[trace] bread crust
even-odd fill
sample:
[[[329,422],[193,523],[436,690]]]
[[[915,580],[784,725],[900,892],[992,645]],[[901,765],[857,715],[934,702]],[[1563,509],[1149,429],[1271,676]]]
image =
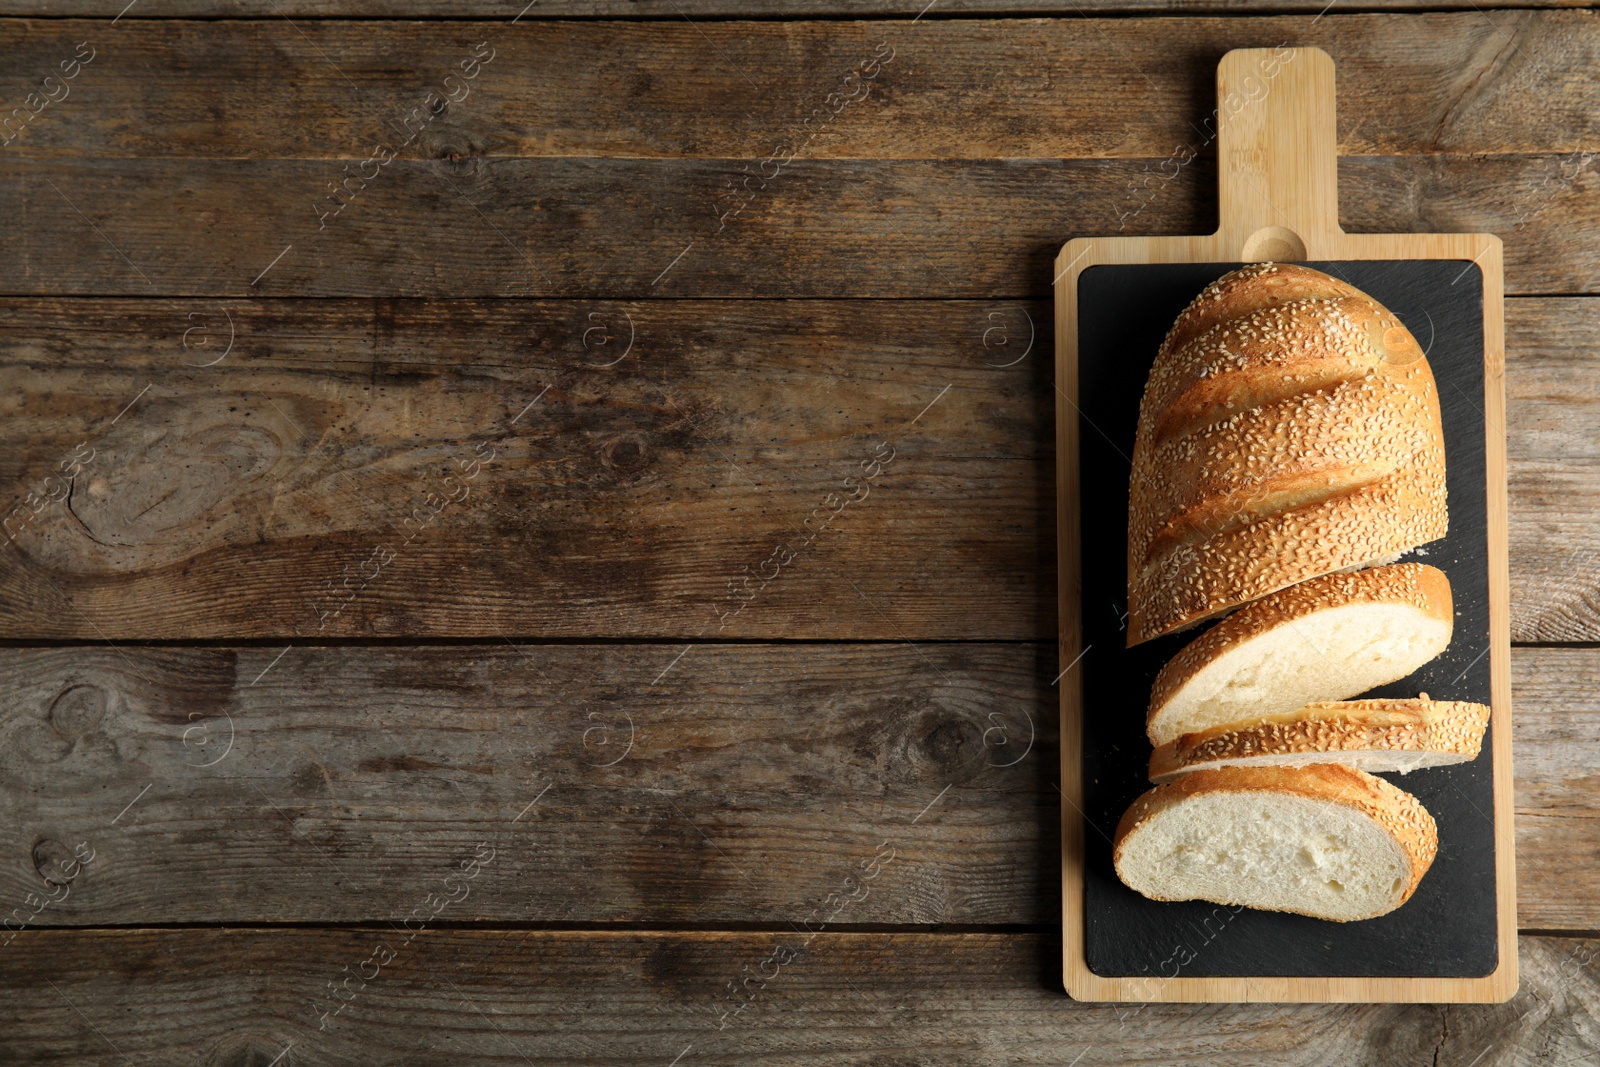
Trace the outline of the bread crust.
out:
[[[1436,384],[1422,350],[1397,318],[1370,297],[1320,272],[1292,265],[1260,264],[1230,273],[1208,288],[1178,318],[1158,354],[1142,398],[1130,486],[1128,551],[1129,645],[1181,629],[1290,585],[1345,568],[1367,565],[1444,536],[1447,528],[1444,448]]]
[[[1292,264],[1257,263],[1244,266],[1217,279],[1177,317],[1169,333],[1166,343],[1179,348],[1224,321],[1260,308],[1269,307],[1305,298],[1335,296],[1363,296],[1360,290],[1322,272]]]
[[[1153,744],[1160,744],[1161,736],[1155,727],[1171,700],[1202,670],[1223,655],[1281,626],[1291,625],[1323,610],[1364,603],[1410,604],[1429,617],[1453,626],[1453,601],[1449,579],[1439,568],[1412,562],[1321,576],[1277,591],[1236,610],[1188,644],[1162,668],[1153,683],[1147,717],[1147,733]]]
[[[1377,699],[1309,704],[1298,712],[1268,717],[1255,722],[1235,723],[1185,735],[1154,750],[1149,765],[1149,777],[1156,783],[1184,773],[1200,773],[1188,768],[1220,763],[1246,767],[1252,757],[1305,755],[1311,757],[1342,752],[1382,751],[1448,754],[1464,762],[1477,758],[1490,716],[1488,705],[1461,701],[1434,701],[1424,694],[1414,699]]]
[[[1211,793],[1262,793],[1301,797],[1354,808],[1374,819],[1400,845],[1410,861],[1411,876],[1395,908],[1409,900],[1434,859],[1438,845],[1437,826],[1418,798],[1367,772],[1335,764],[1316,764],[1298,768],[1272,767],[1230,767],[1195,771],[1167,784],[1156,786],[1139,797],[1121,817],[1113,838],[1113,862],[1121,878],[1122,855],[1127,840],[1156,815],[1194,796]],[[1176,899],[1156,895],[1150,899]]]

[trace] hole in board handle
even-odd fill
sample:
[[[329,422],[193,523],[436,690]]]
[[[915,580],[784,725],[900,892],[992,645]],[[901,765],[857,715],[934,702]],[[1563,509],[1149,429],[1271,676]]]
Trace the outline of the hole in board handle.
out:
[[[1267,226],[1257,230],[1246,239],[1241,250],[1241,260],[1259,262],[1263,261],[1288,262],[1302,261],[1308,258],[1305,243],[1294,231],[1282,226]]]

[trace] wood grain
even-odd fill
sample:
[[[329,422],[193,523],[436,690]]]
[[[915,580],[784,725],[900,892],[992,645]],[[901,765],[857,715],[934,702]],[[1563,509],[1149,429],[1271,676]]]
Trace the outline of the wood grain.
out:
[[[708,158],[759,161],[783,141],[800,150],[800,167],[819,159],[1163,158],[1185,143],[1205,153],[1215,130],[1210,78],[1218,56],[1232,48],[1280,44],[1324,47],[1339,63],[1340,150],[1345,155],[1564,153],[1600,148],[1600,86],[1587,74],[1600,60],[1600,27],[1582,12],[1535,11],[1344,15],[1280,18],[1090,19],[1062,4],[1058,20],[690,23],[665,3],[665,21],[639,22],[291,23],[277,0],[260,21],[0,22],[0,44],[20,77],[4,91],[22,97],[31,70],[43,77],[87,40],[95,58],[5,152],[28,159],[194,157],[227,160],[362,160],[380,139],[484,41],[493,57],[472,79],[451,87],[456,97],[402,156],[579,157]],[[836,117],[800,132],[800,123],[837,90],[853,98]],[[886,58],[862,80],[843,80],[876,54]],[[129,16],[173,7],[142,0]],[[342,178],[335,164],[321,169],[323,177]],[[239,4],[206,17],[238,15]],[[528,14],[550,13],[544,0]]]
[[[145,0],[117,25],[0,22],[5,54],[51,66],[82,32],[106,45],[68,101],[0,154],[0,292],[140,297],[10,299],[0,308],[0,485],[39,491],[77,440],[101,446],[89,476],[23,529],[0,565],[0,614],[16,637],[475,636],[472,646],[0,649],[5,810],[19,812],[0,886],[16,905],[47,887],[77,829],[102,850],[36,925],[263,921],[375,922],[369,930],[27,931],[0,949],[0,1048],[8,1062],[1588,1062],[1595,1055],[1593,942],[1523,937],[1524,993],[1505,1007],[1091,1008],[1054,989],[1049,935],[826,935],[724,1031],[728,988],[787,935],[430,931],[361,1000],[319,1033],[322,984],[366,958],[494,832],[507,845],[442,920],[471,922],[769,922],[789,932],[884,838],[906,843],[845,923],[1032,923],[1048,920],[1056,885],[1049,725],[1027,760],[997,769],[991,730],[1052,701],[1043,646],[508,646],[497,633],[710,636],[774,534],[788,534],[866,454],[853,449],[890,437],[897,465],[724,630],[724,636],[1045,638],[1053,632],[1047,338],[1009,368],[1029,324],[1047,336],[1049,256],[1072,233],[1185,232],[1210,227],[1215,167],[1203,157],[1135,215],[1154,170],[1209,115],[1209,70],[1222,50],[1273,33],[1322,45],[1341,68],[1342,223],[1351,230],[1493,230],[1506,238],[1508,290],[1589,293],[1600,276],[1594,229],[1593,20],[1561,12],[1084,21],[1083,10],[1163,10],[1165,0],[1050,10],[1060,22],[939,21],[983,5],[944,3],[917,25],[700,21],[791,13],[783,6],[544,0],[516,25],[317,23],[318,16],[438,17],[434,0],[192,7],[191,0]],[[1514,623],[1519,639],[1593,641],[1600,634],[1591,355],[1599,322],[1583,299],[1508,304]],[[1517,649],[1519,919],[1525,928],[1594,930],[1593,649]],[[468,100],[320,232],[311,210],[374,129],[428,89],[427,63],[491,38],[503,48]],[[717,201],[876,41],[899,49],[872,98],[853,105],[805,158],[719,233]],[[315,627],[386,533],[488,439],[499,448],[474,482],[330,622]],[[981,297],[901,302],[621,302],[614,297]],[[397,296],[580,294],[582,302],[408,301]],[[875,2],[808,7],[820,17],[915,14]],[[559,25],[541,19],[609,14],[663,21]],[[254,295],[373,296],[372,300],[260,301]]]
[[[1147,234],[1208,232],[1214,227],[1215,167],[1196,161],[1168,185],[1144,189],[1160,160],[814,161],[783,175],[719,233],[726,184],[743,176],[738,160],[463,159],[395,162],[340,215],[318,230],[326,183],[339,173],[324,162],[132,159],[0,161],[0,211],[15,222],[0,237],[0,292],[23,295],[766,297],[1014,298],[1047,295],[1054,253],[1068,236],[1092,234]],[[1566,156],[1348,157],[1340,163],[1341,218],[1351,232],[1462,231],[1504,234],[1509,293],[1591,293],[1600,282],[1600,251],[1585,235],[1600,224],[1600,167],[1560,181]]]
[[[446,0],[245,0],[221,9],[200,0],[143,0],[120,17],[124,22],[186,17],[222,20],[358,18],[459,20],[465,16],[486,22],[532,22],[549,19],[645,19],[672,20],[860,18],[917,19],[930,23],[948,18],[1012,15],[1083,17],[1096,14],[1145,13],[1250,15],[1261,8],[1250,0],[1015,0],[940,0],[934,5],[883,0],[573,0],[543,0],[531,6],[523,0],[494,0],[466,11]],[[113,19],[125,6],[115,0],[9,0],[0,10],[3,16],[41,16]],[[1433,6],[1429,0],[1337,0],[1331,5],[1321,0],[1277,0],[1272,9],[1316,15],[1326,10],[1336,13],[1351,9],[1408,12]],[[1476,6],[1487,11],[1505,8],[1579,7],[1580,0],[1487,0]]]
[[[1582,457],[1559,463],[1524,460],[1513,461],[1509,471],[1511,492],[1516,500],[1512,536],[1525,554],[1519,561],[1519,590],[1523,597],[1515,602],[1518,638],[1547,641],[1594,641],[1600,624],[1600,551],[1588,542],[1589,520],[1600,506],[1600,462]]]
[[[1600,301],[1589,299],[1531,299],[1506,302],[1507,360],[1507,451],[1511,460],[1546,460],[1556,457],[1573,461],[1600,459],[1600,357]]]
[[[73,502],[8,521],[0,564],[3,636],[114,638],[418,634],[695,635],[742,600],[745,575],[771,574],[769,539],[791,536],[887,434],[898,455],[872,489],[723,629],[724,636],[1050,638],[1054,633],[1049,388],[1051,310],[1044,302],[595,302],[46,300],[0,300],[0,517],[51,485],[50,476],[83,440],[99,452]],[[1540,298],[1507,302],[1513,637],[1523,641],[1600,640],[1600,537],[1589,517],[1599,508],[1600,301]],[[486,437],[505,445],[462,502],[446,508],[353,602],[318,628],[346,574],[406,524],[405,517],[457,459]],[[548,384],[553,389],[513,426],[510,422]],[[841,576],[883,607],[890,626]],[[905,431],[947,383],[952,389]],[[151,391],[107,428],[147,384]]]
[[[477,890],[444,918],[480,922],[799,922],[885,841],[896,851],[896,892],[852,904],[852,923],[1050,923],[1058,902],[1052,644],[506,646],[0,649],[0,811],[0,919],[39,893],[80,841],[96,852],[67,899],[38,913],[32,926],[400,920],[484,840],[499,851]],[[1600,929],[1600,757],[1590,742],[1600,728],[1600,649],[1513,650],[1520,926],[1540,930]]]
[[[1518,352],[1509,362],[1507,378],[1509,470],[1512,499],[1511,536],[1515,548],[1512,579],[1513,631],[1519,641],[1593,641],[1600,637],[1600,546],[1590,544],[1591,518],[1600,507],[1600,361],[1595,358],[1596,343],[1584,338],[1600,325],[1600,303],[1578,300],[1558,315],[1530,314],[1531,305],[1512,300],[1507,307],[1508,346]]]
[[[1521,937],[1524,983],[1517,997],[1505,1005],[1086,1005],[1068,1001],[1047,971],[1060,946],[1047,934],[820,933],[808,943],[797,933],[614,933],[427,930],[407,943],[393,929],[381,927],[343,930],[136,930],[89,933],[25,932],[0,954],[1,1049],[9,1062],[45,1065],[195,1062],[222,1067],[264,1067],[293,1043],[281,1062],[301,1067],[354,1064],[583,1064],[649,1067],[750,1064],[969,1067],[1077,1062],[1078,1067],[1190,1064],[1206,1067],[1475,1067],[1535,1063],[1566,1067],[1592,1063],[1600,1052],[1592,1021],[1600,1006],[1600,942],[1578,939]],[[351,1000],[334,1016],[327,985],[348,978]],[[891,866],[872,887],[893,894]]]
[[[1600,788],[1600,756],[1592,740],[1600,734],[1600,703],[1595,686],[1588,684],[1588,667],[1598,650],[1570,648],[1516,649],[1513,654],[1513,708],[1518,876],[1519,880],[1518,924],[1525,929],[1600,928],[1593,910],[1584,902],[1600,892],[1600,823],[1589,822],[1599,806],[1592,791]]]
[[[9,487],[0,570],[1,634],[85,639],[451,635],[924,638],[935,634],[1028,639],[1050,631],[1050,562],[1047,318],[1018,303],[529,303],[68,301],[14,304],[2,327],[0,483]],[[52,476],[83,441],[93,453],[70,494]]]
[[[63,902],[39,913],[33,924],[400,920],[485,842],[495,855],[468,899],[451,906],[449,921],[800,922],[881,846],[892,853],[899,892],[853,905],[851,921],[886,923],[1039,922],[1052,914],[1055,809],[1049,651],[1044,645],[708,645],[508,646],[0,650],[0,705],[8,710],[0,746],[0,793],[9,816],[0,832],[0,900],[22,904],[81,842],[95,853]]]

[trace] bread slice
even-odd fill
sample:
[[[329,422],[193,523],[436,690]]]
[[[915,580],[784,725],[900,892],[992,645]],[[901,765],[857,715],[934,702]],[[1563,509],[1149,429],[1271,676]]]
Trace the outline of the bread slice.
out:
[[[1447,526],[1444,449],[1436,385],[1421,347],[1392,313],[1351,286],[1306,267],[1260,263],[1231,273],[1206,289],[1177,320],[1155,359],[1141,403],[1130,484],[1128,549],[1129,645],[1174,632],[1301,581],[1336,571],[1371,566],[1445,535]]]
[[[1390,912],[1409,899],[1437,852],[1437,830],[1433,819],[1416,798],[1362,770],[1336,765],[1315,765],[1303,768],[1255,767],[1195,771],[1143,794],[1120,819],[1113,843],[1114,866],[1121,881],[1152,900],[1199,900],[1300,914],[1336,921],[1364,920]]]
[[[1189,733],[1156,749],[1149,763],[1150,780],[1159,784],[1187,773],[1227,766],[1303,766],[1316,763],[1337,763],[1373,772],[1399,772],[1471,761],[1478,756],[1491,711],[1486,704],[1430,700],[1426,693],[1415,699],[1378,699],[1310,704],[1296,712]]]
[[[1453,631],[1453,604],[1448,578],[1439,569],[1414,562],[1318,577],[1262,598],[1229,615],[1180,651],[1156,676],[1147,717],[1147,734],[1155,746],[1166,745],[1179,737],[1232,723],[1292,713],[1313,702],[1343,700],[1405,677],[1445,651]]]

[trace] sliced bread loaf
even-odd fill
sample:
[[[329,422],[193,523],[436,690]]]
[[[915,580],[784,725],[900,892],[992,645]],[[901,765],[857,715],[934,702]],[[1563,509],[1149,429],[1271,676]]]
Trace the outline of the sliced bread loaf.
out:
[[[1478,756],[1491,710],[1486,705],[1459,701],[1434,701],[1424,694],[1415,699],[1378,699],[1308,704],[1299,711],[1187,734],[1157,748],[1150,759],[1150,779],[1157,784],[1188,773],[1225,766],[1303,766],[1316,763],[1338,763],[1374,772],[1399,772],[1471,761]]]
[[[1441,570],[1423,564],[1405,563],[1319,577],[1274,593],[1229,615],[1178,653],[1155,678],[1147,720],[1147,734],[1157,747],[1186,735],[1233,723],[1299,712],[1307,703],[1345,699],[1407,676],[1443,652],[1452,638],[1453,610],[1449,581]]]
[[[1364,771],[1337,765],[1315,765],[1303,768],[1255,767],[1195,771],[1143,794],[1123,816],[1114,835],[1113,856],[1116,873],[1127,886],[1153,900],[1203,900],[1346,922],[1375,917],[1396,909],[1410,897],[1438,851],[1435,822],[1415,797]]]
[[[1129,646],[1182,629],[1288,586],[1327,573],[1390,561],[1409,549],[1445,535],[1447,529],[1445,459],[1437,389],[1424,352],[1397,317],[1368,296],[1321,272],[1291,264],[1255,264],[1227,274],[1199,295],[1173,325],[1152,366],[1141,401],[1130,482],[1127,573]]]

